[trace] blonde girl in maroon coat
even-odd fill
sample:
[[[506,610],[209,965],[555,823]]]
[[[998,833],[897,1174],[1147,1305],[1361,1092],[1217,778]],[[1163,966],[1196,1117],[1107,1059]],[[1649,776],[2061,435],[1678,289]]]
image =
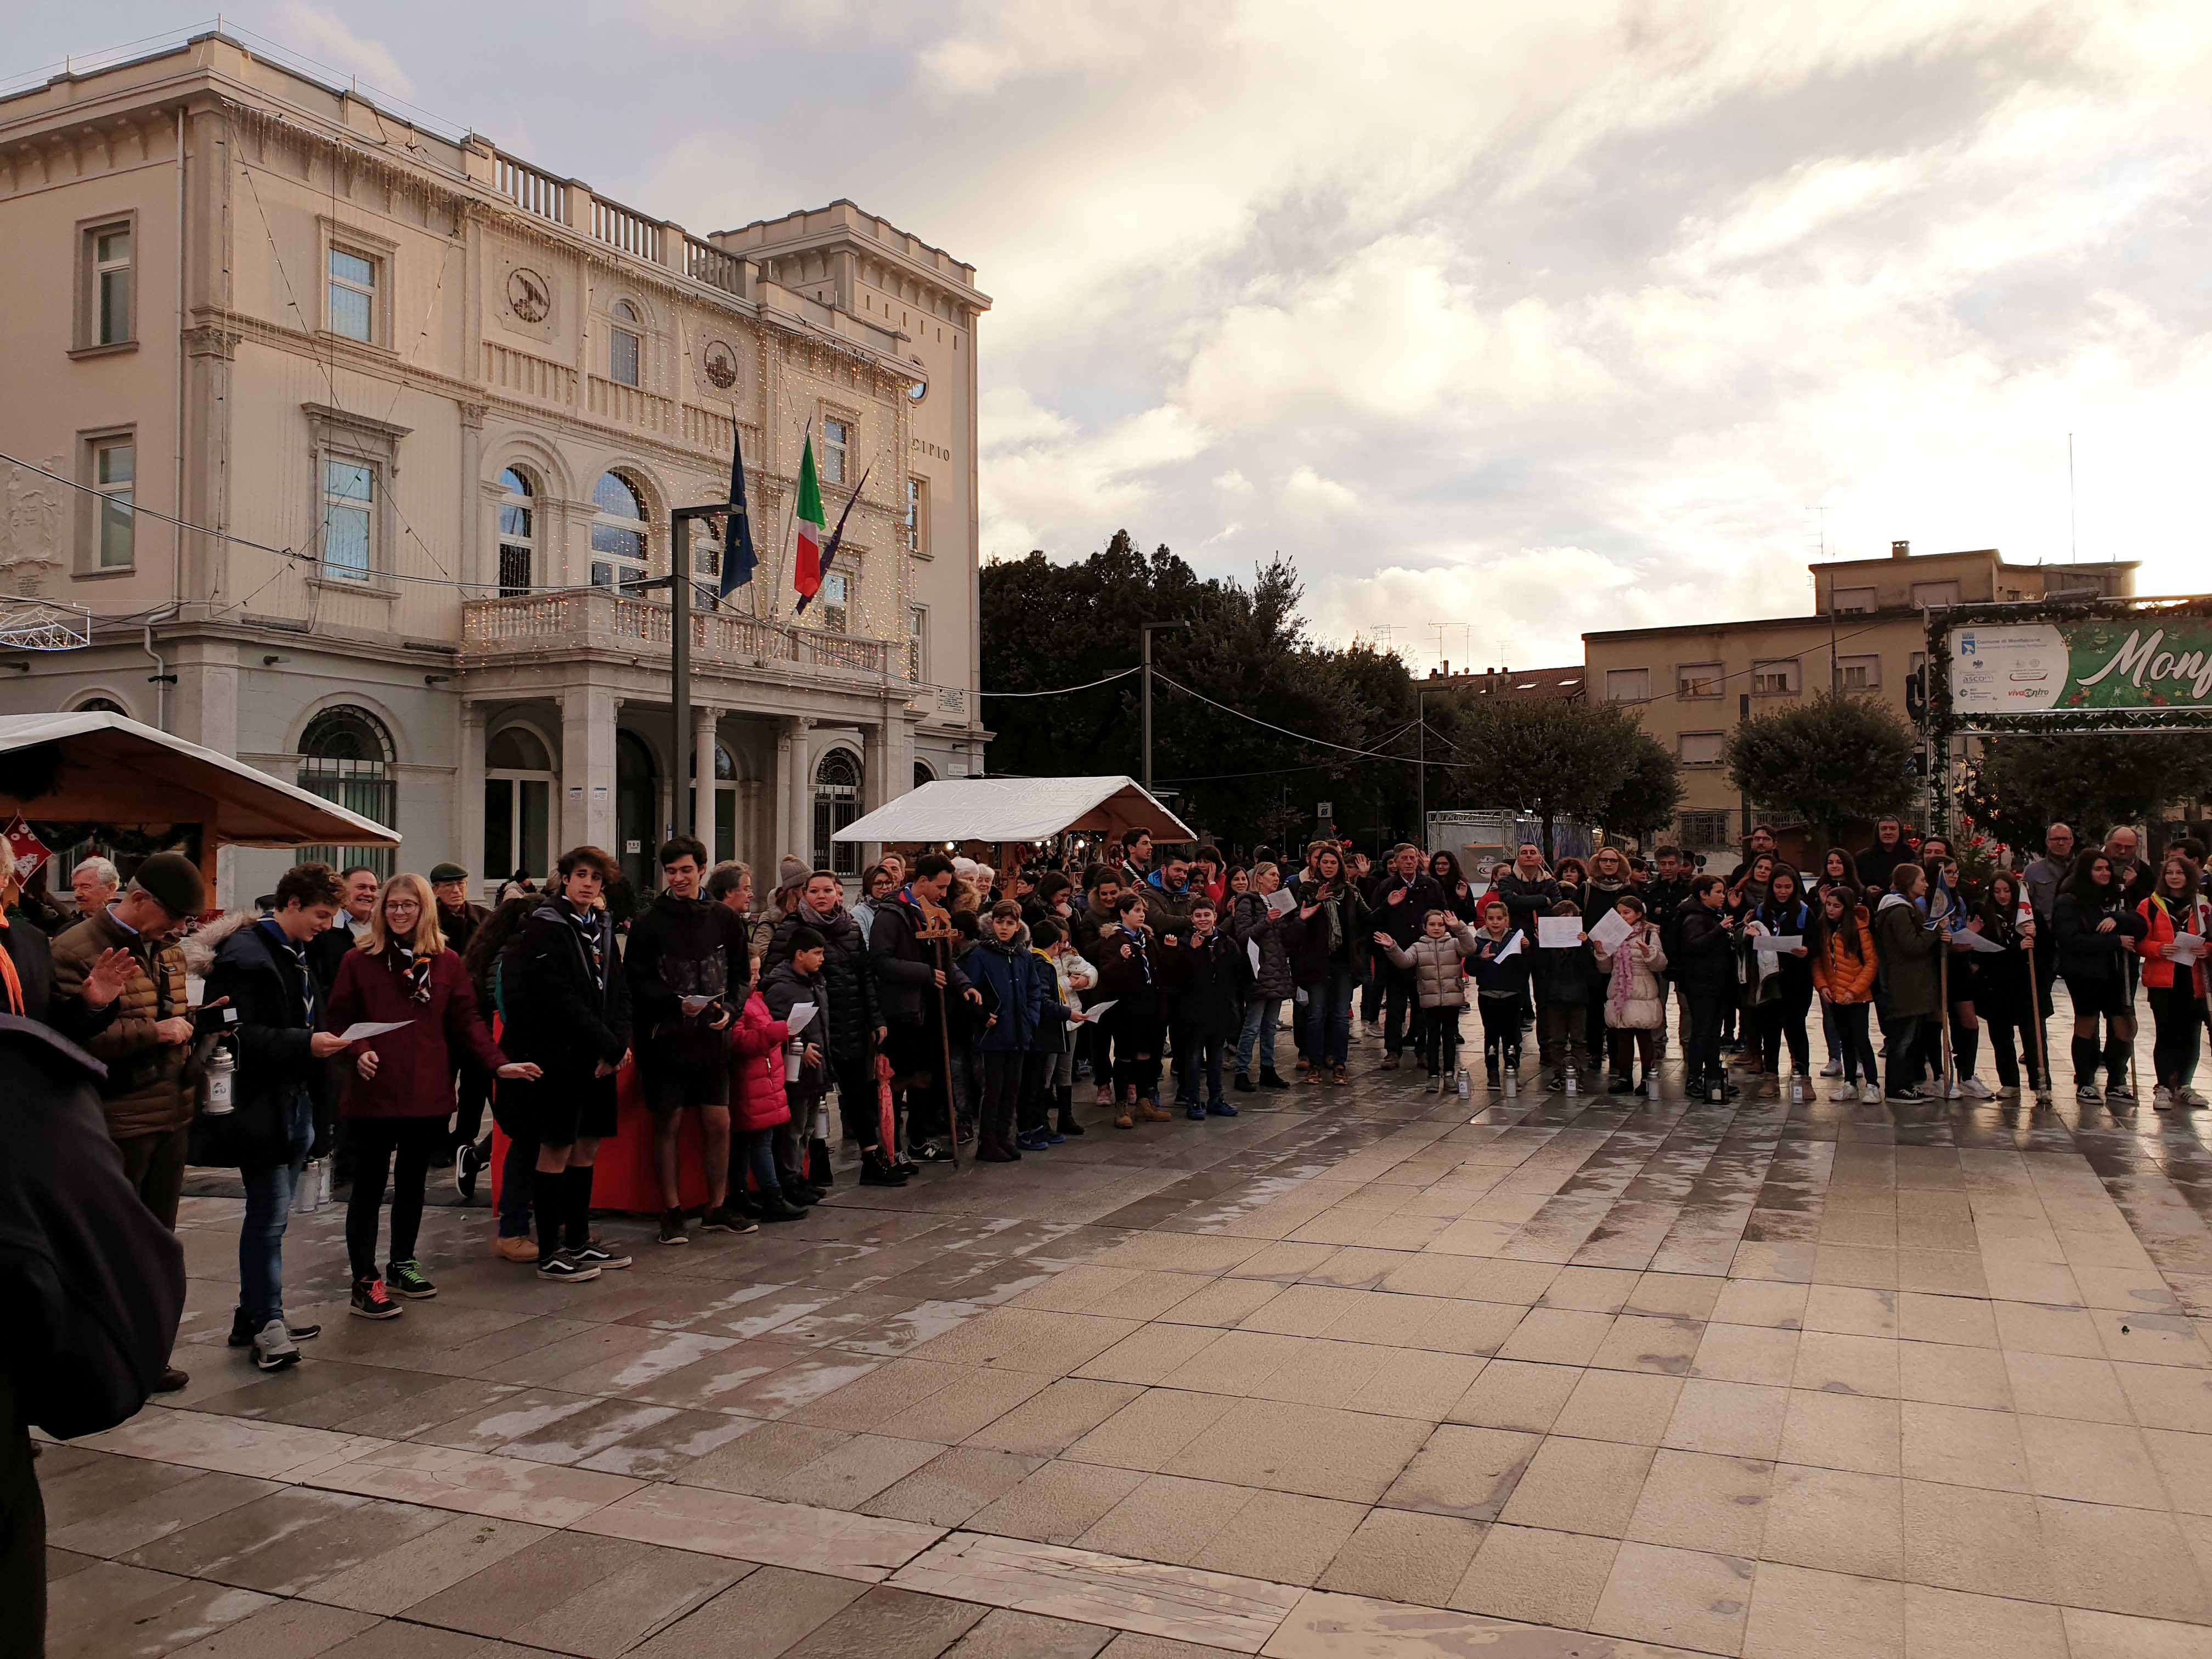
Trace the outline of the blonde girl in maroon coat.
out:
[[[403,1311],[391,1293],[420,1300],[437,1293],[414,1257],[428,1169],[456,1104],[453,1079],[464,1055],[503,1079],[536,1079],[536,1065],[509,1062],[495,1044],[480,1015],[473,986],[459,955],[445,945],[429,884],[420,875],[402,872],[386,883],[365,935],[343,958],[324,1014],[326,1030],[341,1033],[356,1024],[392,1024],[398,1028],[352,1043],[346,1051],[346,1091],[339,1110],[353,1158],[354,1178],[346,1219],[352,1279],[351,1313],[361,1317],[385,1320]],[[392,1255],[383,1277],[375,1271],[379,1221],[388,1170],[393,1182]]]

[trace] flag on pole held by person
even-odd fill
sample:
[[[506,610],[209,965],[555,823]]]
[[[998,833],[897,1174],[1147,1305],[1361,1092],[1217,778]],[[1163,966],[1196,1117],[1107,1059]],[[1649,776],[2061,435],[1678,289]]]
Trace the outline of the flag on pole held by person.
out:
[[[846,524],[854,506],[865,487],[871,468],[866,471],[842,512],[838,522],[821,555],[818,563],[817,586],[817,592],[822,579],[826,577],[841,545]],[[794,615],[803,612],[812,594],[803,594],[794,610]]]
[[[819,589],[823,571],[822,551],[824,514],[810,432],[803,452],[794,515],[797,544],[793,571],[794,586],[799,597],[798,610],[801,610]]]
[[[719,596],[726,599],[736,589],[750,582],[758,562],[753,542],[745,499],[745,483],[741,450],[741,435],[733,420],[733,440],[730,486],[727,498],[732,508],[726,516]]]

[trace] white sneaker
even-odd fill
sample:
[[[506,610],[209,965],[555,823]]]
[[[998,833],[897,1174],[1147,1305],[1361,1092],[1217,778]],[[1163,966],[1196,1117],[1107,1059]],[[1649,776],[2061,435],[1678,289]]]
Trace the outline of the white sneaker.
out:
[[[1861,1092],[1859,1085],[1847,1082],[1832,1092],[1830,1097],[1832,1101],[1844,1103],[1853,1103],[1859,1100]]]
[[[1839,1060],[1831,1059],[1821,1069],[1819,1074],[1823,1078],[1832,1079],[1841,1076],[1843,1069]]]
[[[1963,1097],[1965,1091],[1960,1084],[1955,1080],[1945,1086],[1943,1092],[1945,1099],[1957,1099]]]
[[[2176,1097],[2179,1103],[2190,1109],[2204,1109],[2209,1103],[2205,1097],[2191,1086],[2185,1086],[2177,1091]]]
[[[2020,1086],[2016,1085],[2001,1086],[1998,1093],[2001,1097],[2007,1099],[2015,1099],[2020,1097],[2021,1091]]]
[[[2100,1103],[2104,1098],[2102,1093],[2097,1086],[2092,1084],[2077,1085],[2075,1094],[2077,1103],[2085,1104]]]
[[[1880,1088],[1871,1083],[1863,1085],[1859,1094],[1860,1103],[1869,1105],[1881,1103],[1882,1095]]]
[[[283,1319],[271,1319],[254,1335],[252,1345],[252,1357],[257,1368],[264,1371],[276,1371],[296,1364],[301,1358]]]
[[[2176,1103],[2172,1093],[2166,1085],[2159,1085],[2154,1090],[2152,1103],[2154,1111],[2172,1110]]]
[[[1977,1099],[1988,1099],[1992,1097],[1990,1090],[1976,1077],[1970,1074],[1960,1081],[1959,1088],[1966,1097]]]

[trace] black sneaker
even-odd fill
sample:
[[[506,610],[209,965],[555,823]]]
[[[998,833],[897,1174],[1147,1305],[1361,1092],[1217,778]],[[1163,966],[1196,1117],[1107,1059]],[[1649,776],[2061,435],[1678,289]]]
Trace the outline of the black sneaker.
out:
[[[580,1249],[566,1253],[573,1255],[578,1262],[585,1266],[607,1269],[626,1269],[633,1264],[631,1256],[619,1246],[593,1237]]]
[[[907,1184],[907,1177],[898,1173],[896,1168],[883,1158],[880,1152],[863,1153],[860,1184],[864,1185],[892,1188],[900,1188]]]
[[[428,1299],[437,1296],[437,1287],[421,1272],[418,1261],[410,1259],[388,1262],[386,1279],[391,1290],[398,1296],[410,1299]]]
[[[600,1267],[595,1264],[586,1264],[580,1261],[576,1253],[560,1249],[549,1256],[542,1257],[536,1267],[538,1277],[577,1283],[596,1278],[600,1274]]]
[[[464,1204],[472,1202],[477,1176],[483,1164],[483,1156],[474,1144],[461,1146],[456,1152],[453,1164],[455,1188]]]
[[[803,1209],[819,1203],[821,1196],[816,1189],[801,1183],[791,1183],[781,1188],[781,1195],[786,1204]]]
[[[665,1212],[659,1226],[658,1243],[665,1246],[682,1246],[690,1242],[683,1212],[680,1209],[672,1208]]]
[[[1235,1074],[1232,1085],[1237,1092],[1255,1092],[1255,1086],[1248,1073],[1240,1071]]]
[[[779,1194],[771,1194],[764,1196],[760,1205],[759,1218],[762,1222],[770,1224],[784,1224],[803,1220],[807,1213],[805,1209],[787,1203]]]
[[[904,1178],[910,1178],[919,1172],[919,1165],[909,1159],[893,1156],[888,1159],[891,1170]]]
[[[740,1234],[757,1232],[757,1224],[750,1218],[725,1205],[722,1208],[709,1210],[702,1217],[702,1231]]]
[[[926,1140],[914,1149],[913,1157],[921,1164],[936,1164],[951,1161],[951,1154],[939,1140],[933,1138]]]
[[[1289,1080],[1285,1079],[1272,1068],[1263,1068],[1259,1079],[1260,1086],[1268,1089],[1287,1089],[1292,1086]]]
[[[373,1277],[356,1279],[352,1287],[349,1311],[355,1316],[373,1320],[386,1320],[401,1316],[404,1310],[390,1295],[383,1280]]]

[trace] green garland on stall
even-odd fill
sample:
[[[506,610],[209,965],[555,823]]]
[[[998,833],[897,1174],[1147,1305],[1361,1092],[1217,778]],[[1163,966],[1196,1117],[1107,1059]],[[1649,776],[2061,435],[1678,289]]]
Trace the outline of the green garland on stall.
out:
[[[2119,732],[2212,732],[2212,710],[2198,708],[2079,708],[2052,713],[1994,716],[1971,722],[1958,718],[1951,705],[1949,633],[1960,626],[2061,623],[2100,619],[2134,623],[2150,618],[2185,617],[2212,620],[2212,596],[2155,602],[2126,599],[2084,599],[1966,605],[1928,612],[1924,726],[1940,753],[1947,750],[1951,738],[1965,731],[1981,736],[2025,735],[2060,736]]]

